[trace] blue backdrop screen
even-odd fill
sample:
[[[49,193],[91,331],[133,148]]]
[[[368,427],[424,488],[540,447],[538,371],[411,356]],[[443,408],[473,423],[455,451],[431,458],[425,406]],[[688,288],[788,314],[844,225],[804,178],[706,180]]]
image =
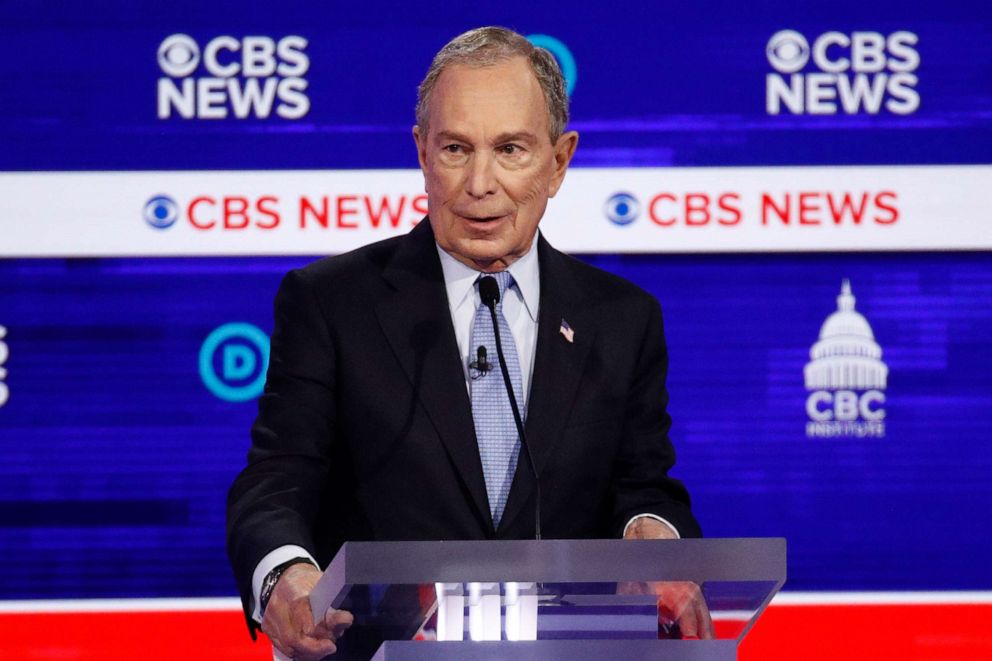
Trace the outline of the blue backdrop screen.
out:
[[[415,3],[310,3],[292,8],[256,2],[240,4],[237,11],[184,0],[159,6],[115,0],[95,8],[89,3],[59,4],[57,19],[47,3],[6,3],[0,11],[0,170],[123,170],[417,167],[410,134],[417,86],[434,54],[451,37],[471,27],[488,24],[507,25],[526,35],[551,35],[575,61],[571,125],[583,135],[576,166],[695,166],[823,164],[984,163],[992,162],[992,95],[987,78],[992,56],[987,20],[971,2],[823,1],[792,4],[777,1],[633,4],[623,7],[593,2],[537,3],[512,0],[484,10],[468,3],[431,11]],[[308,113],[294,121],[276,115],[201,119],[157,116],[157,83],[163,75],[155,50],[172,34],[187,34],[201,47],[220,35],[300,36],[306,39]],[[911,72],[920,104],[912,114],[867,111],[768,115],[766,108],[766,76],[773,72],[765,51],[770,38],[783,29],[797,30],[809,40],[828,32],[912,32],[919,62]],[[832,47],[830,57],[851,59],[850,49]],[[201,64],[191,77],[209,77]],[[222,65],[238,60],[224,51]]]
[[[585,259],[634,281],[658,297],[664,307],[671,360],[670,383],[674,441],[680,457],[674,474],[686,482],[707,536],[787,536],[790,589],[939,589],[992,587],[992,571],[982,557],[992,530],[992,456],[986,450],[987,430],[992,422],[992,383],[988,337],[992,337],[992,268],[986,254],[831,254],[767,256],[598,256]],[[6,328],[8,401],[0,411],[4,461],[0,466],[0,596],[7,598],[231,594],[234,588],[224,551],[225,492],[244,461],[255,402],[230,401],[211,390],[200,366],[202,348],[214,331],[238,321],[271,331],[271,301],[283,272],[308,262],[306,258],[199,259],[11,260],[0,263],[0,321]],[[883,437],[808,437],[803,369],[845,278],[849,279],[858,310],[869,322],[889,370]],[[235,353],[230,385],[240,387],[258,376],[264,351],[243,337],[232,338],[248,349]],[[223,340],[209,360],[213,373],[223,373]]]
[[[272,299],[283,274],[315,257],[137,258],[178,245],[191,250],[256,244],[210,243],[222,230],[190,229],[192,196],[208,193],[211,219],[231,197],[252,202],[278,191],[288,203],[315,188],[292,189],[292,170],[330,172],[325,192],[387,200],[390,173],[368,172],[371,190],[330,180],[338,170],[418,167],[411,134],[417,85],[436,51],[456,34],[477,25],[504,24],[550,47],[570,80],[571,126],[582,134],[574,167],[617,167],[617,188],[589,207],[590,218],[610,223],[599,204],[626,199],[615,226],[633,222],[639,202],[622,186],[641,166],[660,166],[656,194],[668,190],[675,167],[764,166],[761,185],[737,182],[734,170],[713,170],[704,191],[791,191],[797,166],[827,180],[834,166],[879,165],[857,171],[858,185],[877,195],[919,165],[992,164],[992,20],[982,3],[839,0],[804,2],[539,3],[510,0],[487,7],[474,4],[244,2],[232,7],[188,0],[160,3],[111,1],[98,3],[0,3],[0,186],[0,305],[0,599],[231,595],[236,591],[223,546],[226,491],[245,460],[259,383],[267,361]],[[665,312],[677,477],[685,480],[707,536],[787,536],[790,590],[992,589],[992,568],[985,559],[992,532],[992,258],[989,251],[911,253],[880,223],[830,228],[823,207],[823,226],[768,229],[864,239],[866,252],[804,254],[732,253],[742,242],[708,255],[587,255],[583,259],[631,280],[658,297]],[[924,181],[900,199],[899,237],[934,236],[988,216],[986,168],[945,168],[935,174],[942,199]],[[119,233],[138,247],[44,251],[51,236],[109,240]],[[253,73],[243,55],[268,39],[279,50],[272,69]],[[166,171],[234,171],[202,191]],[[334,234],[296,234],[305,251],[333,250]],[[828,358],[841,344],[861,356],[842,365]],[[725,240],[740,228],[714,224],[698,230]],[[658,241],[674,240],[680,230],[655,219]],[[236,102],[256,87],[273,102]],[[94,179],[49,177],[64,170],[92,173]],[[32,239],[17,253],[7,232]],[[164,190],[137,194],[155,176]],[[208,66],[209,45],[227,44]],[[270,170],[248,182],[243,170]],[[956,234],[952,247],[973,248]],[[975,231],[975,246],[991,245]]]

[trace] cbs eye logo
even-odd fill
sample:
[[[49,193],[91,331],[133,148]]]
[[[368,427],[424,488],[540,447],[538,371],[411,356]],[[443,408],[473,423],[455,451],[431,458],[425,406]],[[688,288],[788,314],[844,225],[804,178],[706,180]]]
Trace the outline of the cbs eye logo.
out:
[[[163,72],[170,76],[179,78],[188,76],[195,71],[200,61],[200,48],[194,39],[188,35],[182,34],[175,34],[168,37],[160,44],[157,55],[158,63]]]
[[[640,212],[640,204],[636,197],[629,193],[625,192],[618,192],[611,196],[606,202],[604,208],[604,213],[609,220],[616,225],[621,226],[626,226],[636,220]]]
[[[810,50],[809,44],[804,36],[798,32],[791,30],[782,30],[773,35],[766,46],[766,54],[770,64],[778,71],[782,73],[794,73],[800,71],[809,60]]]
[[[144,220],[152,227],[158,229],[165,229],[170,227],[177,221],[179,214],[179,209],[177,204],[171,197],[164,195],[158,195],[148,200],[145,205],[143,212]]]

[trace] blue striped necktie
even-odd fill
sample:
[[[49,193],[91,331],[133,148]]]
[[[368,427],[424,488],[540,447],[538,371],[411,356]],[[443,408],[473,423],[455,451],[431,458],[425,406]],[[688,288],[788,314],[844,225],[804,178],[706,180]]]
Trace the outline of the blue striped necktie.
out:
[[[485,347],[487,359],[492,368],[486,372],[470,369],[472,413],[493,522],[497,527],[504,510],[516,467],[520,444],[511,406],[499,364],[490,309],[480,302],[473,321],[470,350],[470,360],[474,360],[480,346]],[[522,419],[526,420],[526,405],[523,393],[521,368],[513,336],[501,309],[505,293],[514,283],[510,272],[489,274],[497,280],[501,298],[495,309],[505,361]]]

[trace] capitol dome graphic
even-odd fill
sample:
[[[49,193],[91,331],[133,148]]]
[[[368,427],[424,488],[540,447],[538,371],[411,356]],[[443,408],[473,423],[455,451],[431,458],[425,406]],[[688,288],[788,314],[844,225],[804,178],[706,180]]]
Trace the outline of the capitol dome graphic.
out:
[[[885,389],[889,368],[881,361],[882,351],[875,339],[870,325],[864,316],[855,310],[855,299],[849,282],[846,278],[842,284],[841,292],[837,299],[837,310],[827,317],[821,328],[818,341],[811,347],[810,354],[811,360],[804,368],[805,385],[808,390],[854,390]]]

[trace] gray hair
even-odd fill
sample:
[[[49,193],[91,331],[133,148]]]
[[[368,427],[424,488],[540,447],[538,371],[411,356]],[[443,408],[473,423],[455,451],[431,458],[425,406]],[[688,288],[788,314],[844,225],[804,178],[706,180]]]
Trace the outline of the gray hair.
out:
[[[456,37],[446,44],[435,56],[418,90],[418,102],[416,108],[416,125],[426,133],[428,129],[429,105],[434,87],[445,67],[455,64],[477,67],[493,66],[515,57],[526,57],[542,89],[548,111],[550,140],[554,144],[564,131],[569,115],[568,100],[564,78],[554,57],[547,50],[535,46],[523,36],[506,28],[490,26],[471,30]]]

